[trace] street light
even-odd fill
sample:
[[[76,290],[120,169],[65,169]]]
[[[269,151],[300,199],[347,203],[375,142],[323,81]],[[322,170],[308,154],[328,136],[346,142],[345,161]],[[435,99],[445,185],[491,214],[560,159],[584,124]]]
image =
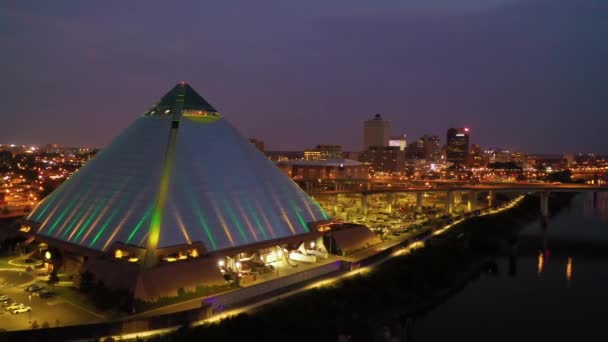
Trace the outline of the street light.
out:
[[[316,242],[312,241],[310,243],[310,248],[313,249],[315,248],[315,243]]]

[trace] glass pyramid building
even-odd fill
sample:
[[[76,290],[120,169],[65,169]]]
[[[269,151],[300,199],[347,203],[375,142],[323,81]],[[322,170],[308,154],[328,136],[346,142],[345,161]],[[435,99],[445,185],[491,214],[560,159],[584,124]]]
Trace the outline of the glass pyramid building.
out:
[[[314,229],[313,223],[329,219],[323,209],[242,136],[222,115],[187,84],[179,83],[155,105],[140,117],[108,146],[37,206],[27,218],[40,236],[102,252],[111,250],[116,243],[147,249],[146,263],[152,258],[156,249],[194,244],[205,246],[202,254],[311,233]]]

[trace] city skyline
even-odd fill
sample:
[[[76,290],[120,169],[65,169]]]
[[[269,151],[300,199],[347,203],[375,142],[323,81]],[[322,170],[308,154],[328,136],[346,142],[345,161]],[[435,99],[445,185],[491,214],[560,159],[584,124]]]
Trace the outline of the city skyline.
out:
[[[608,226],[608,95],[608,43],[608,3],[604,0],[367,0],[290,2],[284,0],[209,2],[190,0],[107,0],[103,2],[0,2],[0,167],[0,340],[21,341],[107,340],[202,341],[366,341],[523,340],[527,338],[570,341],[605,336],[601,309],[606,306]]]
[[[608,69],[602,58],[608,52],[602,38],[608,30],[607,6],[595,2],[543,1],[502,1],[489,2],[471,1],[454,6],[445,1],[367,4],[359,1],[343,4],[307,3],[302,9],[283,5],[232,7],[220,4],[191,6],[193,10],[136,4],[129,8],[112,1],[99,8],[82,4],[2,4],[0,33],[8,52],[0,62],[0,72],[5,75],[0,98],[3,104],[0,134],[5,142],[103,147],[134,119],[134,114],[146,111],[139,104],[154,101],[157,91],[184,79],[207,95],[211,103],[223,103],[220,109],[246,136],[264,139],[268,149],[295,150],[323,143],[341,144],[345,150],[358,150],[361,144],[360,123],[378,112],[392,122],[392,135],[405,131],[411,139],[427,134],[443,137],[448,127],[470,126],[474,143],[539,153],[584,152],[606,154],[602,127],[608,125],[603,85]],[[209,11],[215,13],[202,21],[194,19]],[[314,140],[298,132],[315,131]],[[158,41],[171,41],[168,46],[159,49]],[[140,9],[137,18],[129,14]],[[165,20],[173,25],[158,25]]]

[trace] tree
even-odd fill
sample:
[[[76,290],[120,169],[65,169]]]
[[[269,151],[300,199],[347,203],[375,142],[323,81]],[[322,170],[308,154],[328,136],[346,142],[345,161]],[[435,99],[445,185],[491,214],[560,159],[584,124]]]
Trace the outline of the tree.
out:
[[[94,285],[94,281],[95,277],[94,274],[89,271],[84,271],[86,272],[81,273],[79,277],[79,287],[81,291],[86,292],[92,289]]]
[[[572,173],[568,168],[567,170],[556,172],[551,173],[547,175],[546,180],[550,182],[570,183],[572,181],[571,179]]]

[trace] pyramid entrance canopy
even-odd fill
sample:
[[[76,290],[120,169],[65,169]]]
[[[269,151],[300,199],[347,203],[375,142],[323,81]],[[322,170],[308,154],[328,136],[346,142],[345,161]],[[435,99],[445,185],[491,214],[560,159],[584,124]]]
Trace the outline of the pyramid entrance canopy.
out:
[[[37,206],[27,218],[38,227],[37,234],[105,252],[115,243],[123,243],[153,250],[166,247],[203,243],[207,252],[216,251],[309,233],[313,230],[309,224],[328,219],[323,209],[251,144],[206,101],[187,84],[180,83],[77,172]]]

